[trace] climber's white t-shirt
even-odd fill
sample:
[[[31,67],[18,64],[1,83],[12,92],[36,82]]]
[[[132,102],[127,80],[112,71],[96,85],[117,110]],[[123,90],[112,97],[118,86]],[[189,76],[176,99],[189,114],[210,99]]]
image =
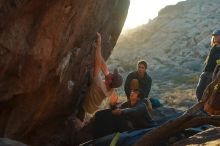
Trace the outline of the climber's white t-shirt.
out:
[[[112,94],[113,90],[114,89],[112,89],[108,91],[104,82],[101,78],[101,74],[100,74],[95,78],[94,77],[93,82],[91,86],[90,87],[90,88],[87,93],[84,101],[82,106],[84,110],[85,111],[89,113],[90,114],[92,114],[99,109],[99,107],[101,104],[104,98],[108,97]]]

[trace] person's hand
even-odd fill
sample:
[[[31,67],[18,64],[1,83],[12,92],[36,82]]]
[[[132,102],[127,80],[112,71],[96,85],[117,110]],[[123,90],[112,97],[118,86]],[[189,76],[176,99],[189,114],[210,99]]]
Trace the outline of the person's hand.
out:
[[[120,109],[114,109],[116,110],[112,110],[112,114],[117,115],[121,115],[122,114],[122,110]]]
[[[96,34],[96,46],[101,46],[101,35],[98,31]]]

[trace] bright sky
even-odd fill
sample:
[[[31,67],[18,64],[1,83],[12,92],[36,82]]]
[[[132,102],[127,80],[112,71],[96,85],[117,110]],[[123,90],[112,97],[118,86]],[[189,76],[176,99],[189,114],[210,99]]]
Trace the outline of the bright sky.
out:
[[[160,9],[164,8],[167,5],[172,5],[177,3],[181,1],[186,1],[184,0],[130,0],[130,5],[127,18],[125,22],[124,29],[126,29],[133,28],[148,22],[149,19],[152,19],[156,17]]]

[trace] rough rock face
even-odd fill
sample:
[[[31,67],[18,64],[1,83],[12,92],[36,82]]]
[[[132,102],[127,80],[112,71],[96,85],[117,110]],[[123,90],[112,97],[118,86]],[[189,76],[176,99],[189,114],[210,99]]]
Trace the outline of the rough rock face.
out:
[[[68,115],[76,111],[83,96],[80,96],[86,89],[88,82],[88,75],[92,73],[94,60],[94,49],[93,45],[97,31],[101,33],[103,38],[103,56],[107,59],[115,45],[126,17],[129,4],[129,0],[33,0],[0,0],[0,81],[0,133],[1,137],[7,137],[22,140],[27,138],[31,140],[38,136],[50,136],[55,133],[62,131],[63,122]]]
[[[122,34],[120,37],[112,55],[109,61],[110,64],[117,64],[126,72],[135,69],[136,61],[140,59],[146,59],[149,63],[149,71],[153,78],[153,84],[154,86],[151,93],[155,96],[159,91],[165,92],[169,89],[179,86],[189,89],[195,88],[198,81],[198,77],[202,70],[204,61],[209,52],[211,33],[214,29],[220,29],[219,20],[220,8],[219,10],[220,4],[218,0],[186,0],[175,5],[171,5],[164,8],[159,12],[157,17],[146,24]]]

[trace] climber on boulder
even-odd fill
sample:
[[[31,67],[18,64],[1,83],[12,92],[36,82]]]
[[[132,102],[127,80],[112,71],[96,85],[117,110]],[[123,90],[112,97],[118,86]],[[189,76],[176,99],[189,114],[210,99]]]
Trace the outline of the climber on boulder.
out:
[[[91,114],[98,110],[100,105],[105,98],[108,97],[110,98],[110,103],[111,101],[113,105],[115,101],[116,102],[117,102],[118,96],[116,90],[113,88],[117,88],[121,86],[123,81],[123,79],[121,75],[119,74],[117,68],[116,70],[115,68],[113,73],[110,73],[108,67],[103,58],[101,52],[101,36],[98,32],[96,35],[97,36],[96,43],[95,63],[95,67],[93,77],[92,83],[84,99],[82,106],[83,110],[88,113]],[[101,77],[101,70],[105,77],[105,80],[102,80]]]

